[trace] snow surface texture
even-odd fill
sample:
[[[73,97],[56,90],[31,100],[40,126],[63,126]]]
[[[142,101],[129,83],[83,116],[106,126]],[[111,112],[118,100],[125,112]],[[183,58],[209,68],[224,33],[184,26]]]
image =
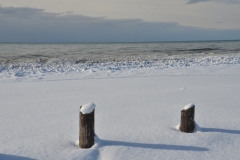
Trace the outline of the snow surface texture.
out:
[[[187,105],[182,109],[187,110],[190,108],[196,106],[192,103]]]
[[[93,103],[88,103],[84,105],[80,108],[80,112],[83,114],[89,114],[90,113],[95,109],[96,105]]]
[[[205,66],[194,64],[190,67],[176,67],[161,69],[156,68],[119,70],[115,72],[111,71],[83,72],[77,73],[73,72],[61,74],[45,72],[37,76],[24,74],[23,76],[0,77],[0,111],[0,136],[0,159],[64,159],[110,160],[135,159],[139,160],[154,159],[167,159],[222,160],[229,159],[234,160],[239,158],[240,136],[240,102],[239,98],[240,92],[240,64],[226,64]],[[76,144],[79,135],[79,106],[88,102],[94,102],[99,106],[95,114],[95,120],[96,144],[90,149],[80,149]],[[195,133],[181,133],[173,127],[180,122],[180,115],[182,107],[189,102],[194,102],[198,108],[195,114],[195,120],[199,126]],[[20,73],[26,71],[19,68]]]
[[[93,73],[91,72],[106,71],[119,71],[133,69],[152,69],[150,68],[159,69],[163,69],[180,67],[180,68],[196,66],[208,66],[228,64],[240,64],[240,55],[223,55],[221,56],[198,56],[194,57],[175,56],[162,58],[150,59],[132,59],[108,61],[87,61],[64,59],[53,59],[49,61],[45,61],[41,59],[37,61],[15,62],[4,61],[0,62],[0,77],[9,77],[13,76],[20,77],[28,75],[39,75],[47,73],[70,73],[75,72],[79,73],[86,72]]]

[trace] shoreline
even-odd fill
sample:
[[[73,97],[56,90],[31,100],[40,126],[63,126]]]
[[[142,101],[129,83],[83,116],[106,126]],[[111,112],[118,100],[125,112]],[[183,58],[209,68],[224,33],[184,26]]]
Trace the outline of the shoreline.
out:
[[[13,76],[19,77],[35,75],[50,74],[63,73],[67,74],[74,73],[79,73],[79,74],[87,72],[91,73],[104,71],[111,72],[121,72],[131,70],[153,69],[158,70],[166,69],[183,68],[189,68],[197,66],[208,66],[231,65],[235,65],[240,64],[240,55],[207,55],[203,55],[195,56],[171,56],[161,57],[157,58],[151,57],[151,59],[147,59],[133,58],[122,60],[117,59],[105,61],[97,60],[87,60],[65,59],[53,59],[49,60],[45,59],[39,59],[36,61],[33,60],[24,62],[6,61],[2,61],[0,64],[0,78],[12,77]]]

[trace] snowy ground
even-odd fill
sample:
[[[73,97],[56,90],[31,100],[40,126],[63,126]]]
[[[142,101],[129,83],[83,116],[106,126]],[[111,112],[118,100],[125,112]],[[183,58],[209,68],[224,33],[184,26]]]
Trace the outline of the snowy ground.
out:
[[[223,64],[206,66],[178,67],[162,69],[130,69],[115,71],[105,71],[73,73],[53,73],[37,75],[5,77],[0,77],[0,119],[1,123],[0,132],[0,159],[18,160],[27,159],[88,159],[113,160],[134,159],[138,160],[153,159],[206,159],[210,160],[229,159],[233,160],[239,158],[240,136],[240,102],[239,98],[240,92],[240,64]],[[96,143],[91,149],[80,149],[76,144],[78,137],[78,122],[79,106],[93,101],[96,105],[95,118]],[[180,121],[180,112],[188,103],[194,103],[196,107],[195,121],[199,126],[197,133],[182,133],[174,128]]]

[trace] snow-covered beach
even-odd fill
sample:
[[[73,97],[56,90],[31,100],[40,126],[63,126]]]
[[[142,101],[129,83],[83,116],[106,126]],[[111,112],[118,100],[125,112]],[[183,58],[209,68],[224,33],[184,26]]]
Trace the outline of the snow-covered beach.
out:
[[[164,0],[160,1],[138,0],[105,0],[101,1],[53,0],[0,0],[0,160],[180,160],[239,160],[240,134],[240,14],[240,0]]]
[[[240,142],[240,129],[239,125],[240,103],[239,97],[240,93],[240,65],[238,56],[206,56],[201,59],[194,59],[185,63],[174,63],[159,67],[134,67],[102,70],[94,68],[88,68],[75,71],[63,72],[39,72],[32,74],[27,72],[20,74],[13,73],[9,74],[2,73],[0,80],[1,123],[0,136],[0,159],[100,159],[104,160],[123,159],[239,159],[238,149]],[[95,120],[96,144],[90,149],[80,149],[76,144],[78,139],[79,107],[89,102],[96,103]],[[180,112],[188,103],[194,103],[196,108],[195,120],[198,125],[196,133],[182,133],[175,128],[180,123]]]

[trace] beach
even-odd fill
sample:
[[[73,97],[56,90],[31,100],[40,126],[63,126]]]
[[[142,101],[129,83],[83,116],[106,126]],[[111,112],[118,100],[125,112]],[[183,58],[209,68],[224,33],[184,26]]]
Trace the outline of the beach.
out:
[[[222,64],[220,65],[172,67],[161,69],[154,68],[136,69],[126,69],[114,71],[94,71],[88,70],[80,72],[62,73],[45,73],[47,74],[1,77],[0,85],[1,91],[1,116],[0,159],[101,159],[106,160],[119,159],[237,159],[240,139],[239,115],[240,111],[239,104],[240,82],[239,64]],[[79,107],[90,102],[96,103],[95,116],[95,145],[89,149],[82,149],[77,146],[79,130]],[[180,122],[180,112],[188,103],[194,103],[196,107],[195,116],[195,121],[198,127],[194,133],[183,133],[175,128]]]
[[[166,160],[238,160],[240,143],[240,33],[240,0],[188,0],[176,1],[172,0],[154,1],[140,0],[132,1],[106,0],[102,1],[50,0],[46,1],[42,0],[1,0],[0,5],[0,160]]]

